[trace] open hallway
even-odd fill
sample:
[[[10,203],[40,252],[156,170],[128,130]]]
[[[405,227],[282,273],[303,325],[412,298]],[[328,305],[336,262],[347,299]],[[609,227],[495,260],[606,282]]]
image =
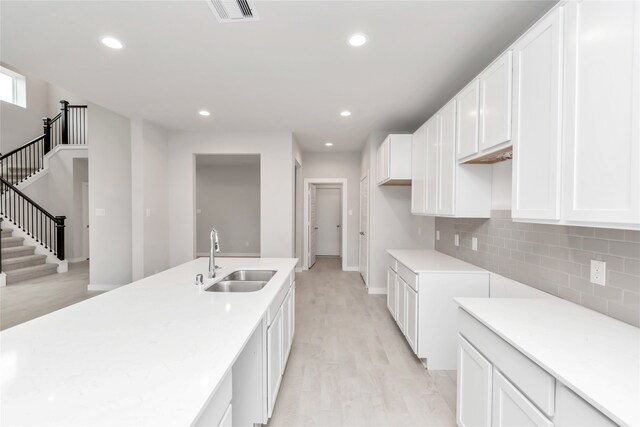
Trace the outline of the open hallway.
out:
[[[358,272],[341,272],[339,258],[319,258],[311,270],[296,274],[296,326],[295,339],[270,426],[440,426],[455,425],[455,371],[426,371],[413,353],[388,312],[384,295],[368,295]]]

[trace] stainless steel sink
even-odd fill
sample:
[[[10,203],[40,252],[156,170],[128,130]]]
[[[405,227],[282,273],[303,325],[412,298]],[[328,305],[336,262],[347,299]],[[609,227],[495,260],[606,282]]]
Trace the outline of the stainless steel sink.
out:
[[[277,271],[265,270],[240,270],[231,273],[218,282],[206,289],[207,292],[254,292],[262,289],[275,274]]]

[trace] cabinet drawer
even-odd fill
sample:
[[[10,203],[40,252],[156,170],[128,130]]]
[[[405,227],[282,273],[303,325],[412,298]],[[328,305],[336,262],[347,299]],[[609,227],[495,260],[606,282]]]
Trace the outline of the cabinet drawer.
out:
[[[417,286],[417,275],[406,267],[400,263],[398,263],[397,271],[399,276],[405,281],[407,285],[408,285],[417,292],[418,291]]]
[[[461,334],[517,387],[535,405],[548,416],[553,416],[555,408],[555,379],[544,370],[483,325],[462,309],[458,309],[458,325]]]
[[[395,272],[397,272],[398,268],[398,261],[393,257],[389,255],[388,260],[388,267],[392,269]]]

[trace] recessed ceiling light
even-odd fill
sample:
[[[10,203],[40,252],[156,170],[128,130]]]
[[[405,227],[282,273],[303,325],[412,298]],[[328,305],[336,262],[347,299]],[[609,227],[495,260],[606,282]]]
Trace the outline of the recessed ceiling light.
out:
[[[208,111],[206,110],[201,110],[197,113],[200,115],[206,117],[210,116],[212,114]]]
[[[333,146],[333,143],[331,142],[327,142],[326,141],[325,146],[329,147]]]
[[[348,42],[351,46],[358,47],[364,45],[367,41],[367,37],[363,34],[355,34],[350,37]]]
[[[347,117],[351,116],[352,113],[350,111],[346,110],[344,111],[343,111],[339,114],[343,117]]]
[[[122,49],[124,46],[122,42],[112,37],[105,37],[101,39],[101,42],[106,46],[113,49]]]

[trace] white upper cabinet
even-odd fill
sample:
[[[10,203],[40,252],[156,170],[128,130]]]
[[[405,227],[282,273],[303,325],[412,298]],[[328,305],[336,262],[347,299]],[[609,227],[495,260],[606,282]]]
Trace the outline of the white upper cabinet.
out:
[[[470,156],[478,152],[479,146],[478,138],[479,136],[479,80],[475,79],[458,94],[455,99],[457,104],[457,124],[456,128],[457,142],[457,158],[460,159]]]
[[[510,146],[511,134],[512,90],[512,52],[509,50],[492,63],[479,77],[480,93],[479,151],[484,151],[501,145],[506,147]]]
[[[437,215],[454,215],[455,211],[455,204],[456,162],[455,141],[456,119],[456,101],[452,100],[437,114],[439,129],[439,135],[438,170],[439,168],[438,181]]]
[[[563,7],[558,7],[533,26],[513,47],[514,64],[513,69],[513,145],[512,218],[517,219],[531,219],[558,220],[560,213],[560,195],[561,187],[560,164],[561,146],[560,131],[562,67],[561,69]]]
[[[414,214],[425,214],[425,203],[426,165],[425,124],[418,129],[412,136],[412,147],[411,160],[412,164],[411,171],[411,212]]]
[[[412,152],[412,135],[398,134],[390,134],[384,141],[378,149],[377,154],[377,181],[378,185],[410,185],[412,177],[412,162],[411,158]]]
[[[437,213],[437,192],[438,170],[438,158],[439,130],[437,116],[433,116],[425,125],[426,162],[425,214],[433,215]]]
[[[640,139],[639,127],[640,115],[640,68],[640,3],[635,1],[608,2],[604,1],[568,2],[565,8],[564,132],[564,170],[563,219],[570,223],[585,222],[597,226],[603,222],[623,228],[637,228],[640,224]]]

